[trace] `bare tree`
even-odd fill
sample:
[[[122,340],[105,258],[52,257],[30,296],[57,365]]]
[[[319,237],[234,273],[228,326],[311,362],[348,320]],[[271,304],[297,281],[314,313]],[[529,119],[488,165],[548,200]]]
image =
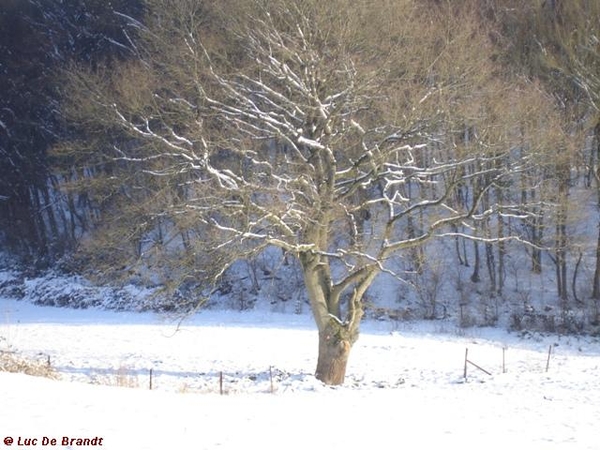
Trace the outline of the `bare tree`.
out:
[[[113,146],[112,158],[142,165],[148,174],[172,180],[185,194],[172,200],[169,217],[184,216],[214,230],[218,249],[229,249],[217,272],[222,274],[233,260],[255,254],[273,245],[298,258],[319,335],[317,378],[330,385],[343,384],[349,353],[358,337],[364,294],[380,272],[393,273],[385,264],[394,254],[417,247],[434,238],[450,235],[459,223],[469,230],[469,222],[486,220],[509,206],[481,203],[487,191],[524,168],[523,161],[509,158],[510,144],[486,146],[484,136],[470,151],[463,151],[447,139],[449,109],[479,101],[473,90],[486,89],[479,70],[486,67],[485,34],[459,10],[450,21],[410,0],[394,2],[286,0],[222,3],[226,39],[219,41],[204,22],[207,12],[196,2],[181,0],[165,6],[156,0],[150,1],[146,47],[136,47],[140,60],[116,70],[111,83],[81,72],[73,77],[75,87],[87,91],[86,115],[111,124],[117,123],[133,137],[137,146]],[[478,38],[478,58],[457,58],[467,42],[472,46],[474,37]],[[455,203],[457,188],[471,185],[469,202]],[[468,231],[462,236],[480,239]]]

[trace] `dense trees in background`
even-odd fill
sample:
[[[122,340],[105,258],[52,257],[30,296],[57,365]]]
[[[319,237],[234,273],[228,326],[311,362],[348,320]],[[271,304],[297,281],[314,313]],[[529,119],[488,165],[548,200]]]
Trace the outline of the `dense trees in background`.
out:
[[[221,286],[229,268],[241,260],[250,263],[277,249],[283,265],[295,256],[321,339],[317,375],[327,383],[340,384],[373,279],[381,273],[411,282],[422,305],[421,317],[443,316],[447,303],[436,298],[449,259],[469,271],[469,281],[455,280],[460,312],[476,299],[493,324],[502,298],[527,309],[532,300],[521,284],[525,271],[555,282],[555,304],[563,313],[563,325],[574,307],[586,311],[584,322],[594,324],[600,319],[600,231],[584,225],[598,222],[600,135],[600,5],[594,1],[495,0],[451,2],[425,1],[228,1],[179,0],[37,2],[6,1],[0,12],[0,230],[4,244],[30,260],[57,261],[66,251],[81,267],[110,277],[152,273],[152,282],[176,287],[195,286],[203,295]],[[260,289],[255,266],[250,276],[253,291]],[[446,246],[431,243],[443,238]]]
[[[512,2],[506,2],[505,8],[498,8],[498,19],[502,26],[500,30],[507,45],[506,64],[514,70],[524,73],[528,78],[539,80],[553,99],[563,118],[562,131],[566,139],[554,143],[557,154],[552,160],[554,165],[546,178],[552,180],[552,186],[558,195],[554,200],[554,230],[555,242],[550,254],[556,268],[557,291],[563,302],[577,298],[574,281],[572,290],[568,288],[569,281],[567,275],[569,254],[580,254],[574,258],[581,260],[583,248],[590,252],[590,244],[576,243],[577,237],[569,235],[569,222],[577,221],[582,211],[580,205],[574,206],[571,190],[580,183],[589,188],[598,186],[598,163],[600,79],[600,25],[597,19],[600,13],[600,3],[593,1],[580,1],[570,2],[558,1],[534,2],[523,5]],[[592,298],[599,299],[600,253],[600,234],[597,241],[592,293]],[[589,235],[584,239],[589,243]]]
[[[91,225],[87,219],[85,192],[65,192],[60,189],[65,180],[79,176],[68,166],[54,166],[48,150],[69,136],[69,128],[63,119],[62,102],[66,94],[62,71],[71,63],[78,62],[92,65],[100,61],[127,58],[131,52],[129,45],[135,34],[121,14],[129,16],[140,16],[142,11],[140,2],[123,0],[109,3],[94,0],[61,2],[4,0],[0,6],[0,176],[0,228],[4,245],[31,261],[50,262],[75,246],[77,240]]]

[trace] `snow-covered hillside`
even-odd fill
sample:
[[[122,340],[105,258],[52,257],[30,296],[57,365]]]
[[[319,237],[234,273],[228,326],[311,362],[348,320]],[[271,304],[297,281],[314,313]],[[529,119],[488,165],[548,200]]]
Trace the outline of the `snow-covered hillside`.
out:
[[[62,380],[56,381],[0,372],[0,385],[2,437],[23,438],[56,438],[60,447],[63,438],[102,438],[104,449],[136,449],[345,448],[463,448],[597,449],[600,414],[600,343],[596,339],[532,335],[525,337],[490,329],[460,330],[449,322],[367,322],[351,356],[346,385],[332,389],[317,382],[311,374],[316,363],[317,337],[310,316],[260,312],[204,311],[181,323],[154,314],[51,308],[0,297],[2,349],[45,361],[49,358]],[[487,375],[470,365],[466,382],[463,374],[465,349],[469,348],[469,359],[491,373]],[[153,370],[153,391],[149,391],[149,369]],[[546,368],[549,347],[552,351],[548,372]],[[222,372],[224,395],[219,395]]]

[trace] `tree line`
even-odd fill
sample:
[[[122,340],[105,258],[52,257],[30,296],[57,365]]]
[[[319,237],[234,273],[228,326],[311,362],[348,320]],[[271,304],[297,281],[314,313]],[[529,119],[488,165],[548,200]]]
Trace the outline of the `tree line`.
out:
[[[282,261],[295,260],[319,331],[318,378],[332,385],[343,382],[348,355],[357,337],[368,291],[382,273],[431,290],[442,258],[435,255],[437,241],[449,244],[455,262],[470,269],[469,283],[485,284],[487,298],[503,297],[510,271],[553,272],[557,304],[565,311],[585,304],[589,324],[600,320],[600,232],[580,225],[598,223],[600,134],[599,4],[585,0],[520,2],[515,0],[444,1],[254,0],[241,1],[161,0],[107,2],[82,0],[55,4],[13,1],[1,12],[0,43],[3,96],[0,111],[0,225],[5,244],[28,259],[53,264],[66,254],[79,266],[112,279],[138,272],[160,273],[164,286],[192,286],[202,299],[218,288],[228,270],[239,261],[252,261],[277,248]],[[435,297],[422,291],[427,317],[440,315]]]
[[[69,1],[61,2],[4,0],[0,9],[0,124],[0,227],[5,247],[31,261],[37,261],[44,266],[50,264],[66,252],[74,249],[79,238],[92,226],[89,210],[91,206],[83,193],[61,190],[65,183],[78,175],[71,172],[75,166],[60,165],[52,154],[52,147],[70,138],[71,131],[64,118],[64,99],[66,94],[63,71],[75,63],[95,64],[101,61],[126,58],[129,52],[125,47],[129,38],[127,22],[115,12],[138,17],[142,12],[142,4],[134,1],[111,2],[110,7],[103,1]],[[82,170],[83,163],[76,170]]]

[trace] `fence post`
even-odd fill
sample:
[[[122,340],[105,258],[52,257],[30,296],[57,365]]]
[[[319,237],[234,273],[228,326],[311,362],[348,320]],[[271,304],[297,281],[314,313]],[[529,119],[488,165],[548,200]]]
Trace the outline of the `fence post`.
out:
[[[549,370],[550,361],[552,352],[552,345],[550,345],[548,350],[548,354],[546,368],[546,372],[550,371]]]
[[[467,376],[467,368],[468,364],[472,365],[481,371],[485,373],[490,376],[492,375],[491,373],[477,364],[473,362],[468,359],[468,347],[465,352],[465,356],[464,377],[466,382]]]
[[[150,368],[149,371],[149,390],[152,390],[153,388],[153,368]]]

